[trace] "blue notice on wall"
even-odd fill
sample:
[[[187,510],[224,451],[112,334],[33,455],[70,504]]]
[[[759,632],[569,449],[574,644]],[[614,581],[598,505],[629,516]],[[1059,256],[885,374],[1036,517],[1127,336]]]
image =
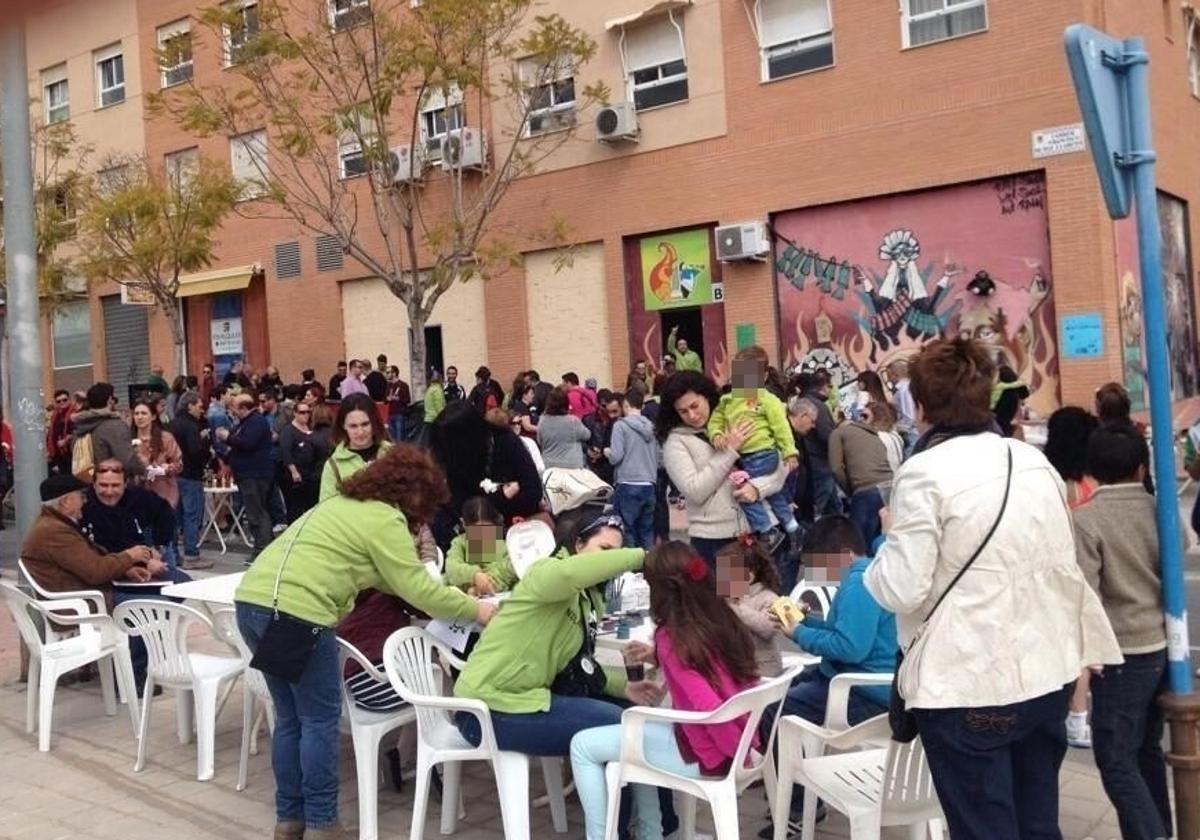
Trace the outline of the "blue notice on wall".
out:
[[[1060,317],[1061,333],[1061,355],[1067,358],[1092,358],[1102,356],[1104,351],[1103,330],[1103,319],[1101,313],[1078,313]]]

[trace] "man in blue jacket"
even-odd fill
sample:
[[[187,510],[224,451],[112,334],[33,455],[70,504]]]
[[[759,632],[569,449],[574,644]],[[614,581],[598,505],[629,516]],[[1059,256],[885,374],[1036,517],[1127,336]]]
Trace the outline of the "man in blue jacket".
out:
[[[254,544],[250,563],[272,540],[272,526],[268,508],[274,477],[274,461],[272,457],[272,433],[269,422],[258,409],[256,397],[251,393],[241,393],[233,401],[233,413],[238,422],[233,432],[220,427],[217,432],[218,438],[229,446],[229,462],[244,505]]]
[[[845,515],[820,516],[806,534],[802,548],[806,582],[813,585],[838,583],[838,590],[826,616],[806,615],[802,622],[782,629],[803,651],[822,657],[819,667],[806,669],[792,684],[783,702],[782,714],[798,716],[820,725],[824,725],[830,682],[839,673],[891,673],[895,667],[897,648],[895,616],[877,604],[864,585],[863,575],[872,561],[866,556],[866,544],[857,526]],[[851,689],[847,712],[848,723],[854,725],[887,711],[890,685],[855,687]],[[797,788],[793,793],[789,835],[798,832],[803,795]],[[824,809],[819,807],[816,818],[823,818]]]

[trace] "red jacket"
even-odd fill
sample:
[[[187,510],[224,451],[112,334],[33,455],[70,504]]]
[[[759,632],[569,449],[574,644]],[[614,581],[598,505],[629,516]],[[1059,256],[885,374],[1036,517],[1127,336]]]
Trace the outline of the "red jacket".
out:
[[[581,386],[570,389],[567,393],[570,413],[581,420],[595,413],[598,406],[598,396],[589,389]]]

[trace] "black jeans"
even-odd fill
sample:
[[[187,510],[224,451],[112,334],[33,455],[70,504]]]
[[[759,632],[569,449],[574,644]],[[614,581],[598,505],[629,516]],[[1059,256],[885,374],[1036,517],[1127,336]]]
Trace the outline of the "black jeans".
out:
[[[1059,690],[1043,696],[1008,706],[914,710],[935,786],[947,820],[950,836],[956,840],[991,840],[996,837],[1026,840],[1062,840],[1058,822],[1058,772],[1067,747],[1065,726],[1068,690]]]
[[[244,507],[254,544],[252,555],[256,557],[271,541],[273,536],[272,522],[268,507],[270,503],[270,496],[275,485],[272,478],[238,478],[237,483]]]
[[[1147,654],[1126,655],[1124,664],[1105,667],[1101,675],[1091,679],[1093,750],[1105,791],[1116,810],[1123,840],[1154,840],[1171,836],[1172,824],[1165,759],[1161,744],[1164,726],[1163,715],[1157,704],[1158,695],[1165,689],[1166,650]]]

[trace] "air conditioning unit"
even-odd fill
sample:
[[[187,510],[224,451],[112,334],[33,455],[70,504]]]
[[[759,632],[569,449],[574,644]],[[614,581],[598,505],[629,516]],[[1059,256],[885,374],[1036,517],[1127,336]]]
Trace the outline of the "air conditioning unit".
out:
[[[637,142],[639,131],[634,103],[624,102],[602,107],[597,114],[595,122],[597,142]]]
[[[441,146],[441,165],[443,170],[448,171],[467,169],[483,170],[487,154],[486,136],[480,129],[465,127],[450,132],[443,138]]]
[[[390,167],[391,181],[395,184],[420,182],[425,168],[425,156],[421,144],[415,145],[405,145],[394,147],[390,150]]]
[[[715,233],[718,260],[724,262],[765,259],[771,250],[771,242],[765,223],[756,221],[717,226]]]

